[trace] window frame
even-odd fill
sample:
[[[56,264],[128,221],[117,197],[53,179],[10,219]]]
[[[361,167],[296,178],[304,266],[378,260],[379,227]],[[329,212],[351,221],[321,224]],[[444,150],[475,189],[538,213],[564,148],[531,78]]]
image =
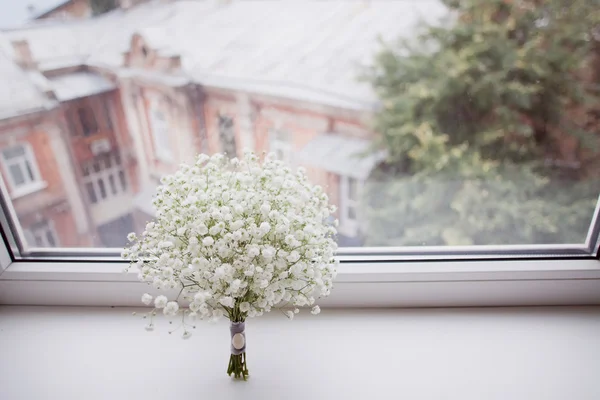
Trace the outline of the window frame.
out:
[[[350,236],[357,236],[360,232],[360,225],[358,215],[358,210],[360,194],[364,183],[357,178],[344,175],[340,175],[339,196],[340,196],[339,217],[339,229],[340,233]],[[351,199],[350,196],[351,181],[355,181],[356,199]],[[354,219],[350,218],[350,208],[354,208],[355,215]]]
[[[162,102],[154,99],[149,102],[148,116],[152,139],[153,141],[155,157],[159,160],[165,162],[170,163],[174,160],[172,144],[170,141],[169,132],[170,127],[169,114],[166,110],[161,107]],[[163,120],[156,119],[156,114],[159,114],[163,116]]]
[[[8,148],[14,148],[20,146],[23,148],[23,155],[19,157],[19,161],[17,162],[7,160],[4,154],[4,149],[0,153],[0,162],[9,181],[10,195],[11,199],[15,199],[43,189],[47,186],[47,183],[42,179],[35,154],[30,143],[26,142],[17,142]],[[31,174],[33,175],[33,179],[20,185],[16,184],[9,167],[17,163],[20,167],[26,163],[29,165]]]
[[[285,162],[289,165],[294,166],[293,157],[293,135],[292,131],[287,130],[280,127],[276,127],[269,130],[269,150],[277,155],[280,151],[284,155],[283,159],[277,158]],[[283,135],[287,136],[287,140],[281,138],[282,134]]]
[[[414,249],[408,249],[394,259],[394,248],[387,255],[365,256],[366,249],[344,249],[331,296],[319,302],[326,307],[433,307],[567,305],[600,304],[600,252],[599,248],[600,220],[600,200],[595,210],[585,246],[563,246],[564,255],[558,256],[534,254],[523,245],[511,256],[502,258],[489,253],[491,246],[480,253],[470,251],[471,258],[463,249],[455,248],[436,257],[425,257]],[[15,238],[4,229],[10,225],[10,217],[3,210],[0,214],[0,232],[3,240],[0,244],[0,304],[12,304],[140,306],[140,295],[149,290],[147,285],[138,281],[136,272],[122,273],[126,263],[116,255],[114,249],[95,249],[93,258],[86,249],[51,249],[37,253],[35,258],[15,259]],[[59,259],[70,253],[72,258]]]
[[[121,172],[124,176],[125,167],[122,164],[117,151],[110,151],[99,154],[85,163],[81,168],[81,178],[84,189],[85,195],[91,207],[95,207],[105,201],[123,194],[127,192],[127,185],[123,185],[121,181]],[[110,177],[113,177],[113,185],[117,189],[115,194],[110,181]],[[99,166],[99,171],[94,171],[93,166],[97,162]],[[106,167],[106,159],[110,159],[110,167]],[[91,186],[94,197],[90,196],[89,186]],[[104,187],[105,196],[102,196],[102,190],[100,186]],[[87,175],[83,172],[86,170],[88,171]],[[102,185],[99,184],[102,180]]]

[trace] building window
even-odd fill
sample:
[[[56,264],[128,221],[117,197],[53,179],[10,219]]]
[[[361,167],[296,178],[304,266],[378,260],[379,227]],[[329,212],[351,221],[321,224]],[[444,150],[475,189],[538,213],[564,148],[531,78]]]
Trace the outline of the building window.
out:
[[[27,191],[42,184],[38,167],[34,154],[30,145],[22,143],[1,150],[2,154],[2,161],[13,192]]]
[[[77,111],[78,116],[83,135],[87,137],[98,132],[98,126],[93,110],[89,107],[80,107]]]
[[[340,181],[340,232],[348,236],[356,236],[358,232],[358,213],[360,189],[361,184],[360,181],[355,178],[345,176],[341,176]]]
[[[277,129],[273,129],[270,133],[270,151],[274,152],[276,156],[279,160],[283,161],[289,165],[292,165],[293,162],[292,157],[292,136],[290,132],[282,130]]]
[[[154,142],[155,154],[158,159],[169,162],[173,160],[173,156],[169,139],[169,124],[167,116],[157,103],[152,103],[150,107],[150,119],[152,134]]]
[[[112,110],[110,102],[108,98],[104,98],[102,102],[103,106],[104,116],[106,127],[108,130],[113,131],[114,129],[111,110]]]
[[[234,121],[232,117],[225,115],[219,114],[217,117],[217,122],[222,152],[226,153],[228,157],[235,157],[237,153],[236,148],[236,141],[235,136]]]
[[[127,191],[125,172],[122,167],[120,157],[114,153],[108,153],[96,157],[95,159],[82,166],[82,171],[83,179],[89,202],[92,204],[96,204],[104,200],[118,195]],[[117,178],[121,183],[120,187],[116,184]]]
[[[31,226],[27,229],[25,229],[25,234],[28,244],[33,247],[40,247],[44,248],[51,247],[58,247],[60,246],[57,234],[56,233],[53,222],[45,220],[46,221],[39,222]]]

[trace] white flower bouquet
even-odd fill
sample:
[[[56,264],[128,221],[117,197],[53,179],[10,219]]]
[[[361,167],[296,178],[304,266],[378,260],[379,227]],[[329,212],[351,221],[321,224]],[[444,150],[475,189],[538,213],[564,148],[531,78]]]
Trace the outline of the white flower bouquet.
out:
[[[163,294],[154,298],[149,294],[142,295],[142,303],[156,307],[144,317],[149,317],[148,331],[154,328],[154,318],[160,308],[166,316],[180,315],[184,338],[190,337],[194,319],[215,320],[225,315],[230,319],[231,351],[228,374],[247,379],[245,322],[248,317],[258,317],[274,308],[294,308],[283,313],[291,320],[301,306],[312,306],[312,314],[320,313],[319,305],[313,306],[317,298],[330,294],[337,264],[334,255],[337,245],[334,239],[336,221],[332,222],[331,213],[335,212],[322,188],[310,184],[302,167],[295,172],[270,154],[261,162],[253,152],[246,152],[243,159],[229,159],[222,154],[198,156],[194,165],[182,165],[177,172],[162,179],[153,203],[156,210],[156,219],[146,225],[146,229],[139,237],[132,233],[128,236],[131,245],[121,255],[130,261],[128,268],[139,270],[139,279],[159,290],[179,290],[177,297],[170,300]]]

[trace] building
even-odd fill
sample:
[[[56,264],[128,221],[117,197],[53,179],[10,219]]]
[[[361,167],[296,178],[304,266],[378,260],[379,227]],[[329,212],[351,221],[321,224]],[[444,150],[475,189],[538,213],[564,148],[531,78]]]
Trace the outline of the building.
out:
[[[155,1],[118,10],[88,20],[35,24],[4,32],[4,52],[30,79],[27,85],[45,85],[45,94],[55,107],[44,112],[47,119],[55,112],[63,123],[58,132],[69,156],[70,184],[75,185],[78,201],[83,207],[91,242],[97,246],[121,246],[128,231],[140,229],[153,214],[151,200],[161,175],[174,171],[181,162],[191,161],[198,152],[240,154],[244,148],[273,152],[295,166],[305,166],[312,181],[325,187],[332,201],[339,205],[340,229],[342,244],[360,244],[361,224],[357,203],[361,185],[384,154],[365,155],[374,136],[368,123],[378,101],[366,83],[359,82],[360,66],[368,64],[378,49],[378,36],[389,39],[408,34],[418,18],[435,18],[445,10],[437,1],[409,2],[331,2],[209,1]]]

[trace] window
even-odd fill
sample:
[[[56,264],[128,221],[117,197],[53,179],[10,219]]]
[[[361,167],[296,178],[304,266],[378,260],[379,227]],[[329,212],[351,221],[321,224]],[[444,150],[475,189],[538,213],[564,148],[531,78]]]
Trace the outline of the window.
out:
[[[92,109],[88,107],[81,107],[77,109],[77,114],[79,119],[80,127],[81,125],[83,135],[87,137],[98,132],[98,127],[96,119],[94,113]]]
[[[125,173],[121,165],[120,157],[115,153],[107,153],[96,157],[82,167],[82,175],[88,198],[89,204],[96,204],[110,198],[114,197],[127,191]],[[120,182],[120,187],[115,183],[118,178]]]
[[[102,104],[104,113],[104,118],[107,129],[111,131],[114,129],[112,120],[112,116],[111,112],[112,110],[110,102],[111,101],[107,98],[106,98],[102,100]]]
[[[37,163],[30,144],[23,143],[2,149],[2,161],[4,168],[9,180],[13,196],[17,196],[41,189],[43,185],[41,181]]]
[[[169,136],[169,124],[167,116],[163,109],[159,108],[158,104],[153,102],[150,107],[150,119],[155,152],[157,158],[163,161],[170,162],[173,158]]]
[[[321,186],[337,208],[344,291],[353,292],[356,282],[388,282],[371,292],[373,296],[403,296],[428,279],[435,282],[496,280],[490,298],[522,289],[536,290],[558,276],[591,288],[600,277],[597,261],[599,232],[600,156],[599,38],[596,2],[535,1],[429,0],[350,2],[306,1],[248,3],[236,0],[223,7],[207,2],[168,2],[151,10],[164,32],[184,32],[195,40],[175,40],[173,35],[161,37],[159,49],[141,48],[141,43],[154,43],[142,3],[105,18],[29,26],[1,31],[7,43],[19,42],[22,50],[0,57],[0,82],[11,96],[0,96],[0,149],[3,231],[18,262],[70,259],[102,261],[114,257],[130,229],[140,233],[153,217],[152,198],[162,174],[171,173],[202,150],[239,155],[248,146],[259,154],[269,151],[295,167],[305,167],[310,181]],[[70,71],[86,71],[86,84],[76,87],[79,97],[64,102],[48,82]],[[56,245],[51,251],[31,251],[21,243],[37,242],[29,228],[42,218],[54,222]],[[129,65],[128,56],[147,52],[147,62]],[[276,40],[265,40],[265,31],[255,28],[256,22],[281,36]],[[58,53],[49,48],[48,37],[57,43],[71,43]],[[420,282],[406,290],[392,291],[396,282]],[[564,298],[562,290],[546,294],[546,301]],[[90,39],[103,31],[102,46]],[[60,121],[60,110],[66,110],[67,124]],[[251,8],[253,18],[238,18]],[[92,146],[92,137],[108,145]],[[462,305],[457,290],[453,305]],[[533,289],[526,279],[541,283]]]
[[[270,151],[274,152],[277,158],[290,164],[291,166],[293,157],[292,138],[290,132],[283,130],[275,129],[270,131]]]
[[[218,114],[217,121],[219,137],[221,145],[221,151],[227,154],[231,157],[235,157],[237,153],[236,148],[236,141],[235,136],[234,121],[232,117],[225,115]]]
[[[360,182],[355,178],[343,176],[340,179],[340,232],[352,237],[358,235],[358,219],[359,197],[359,190]]]
[[[51,221],[44,220],[33,225],[24,231],[29,245],[34,247],[47,248],[51,248],[60,246],[58,238],[56,232],[54,228],[54,223]]]

